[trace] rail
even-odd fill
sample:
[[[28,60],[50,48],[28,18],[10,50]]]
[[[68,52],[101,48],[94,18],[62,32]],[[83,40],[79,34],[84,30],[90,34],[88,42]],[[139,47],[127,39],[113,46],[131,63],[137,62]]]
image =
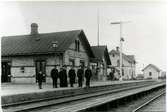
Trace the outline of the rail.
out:
[[[131,112],[136,112],[140,110],[150,103],[157,99],[158,98],[165,94],[165,91],[162,92],[162,93],[154,97],[148,101],[138,107]]]

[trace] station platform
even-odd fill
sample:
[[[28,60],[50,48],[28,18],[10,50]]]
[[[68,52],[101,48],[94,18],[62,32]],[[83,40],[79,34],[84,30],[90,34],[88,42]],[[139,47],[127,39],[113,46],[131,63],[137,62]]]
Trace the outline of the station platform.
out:
[[[1,101],[2,105],[8,105],[21,103],[25,102],[34,101],[41,99],[47,99],[68,97],[81,94],[89,93],[99,91],[101,91],[115,87],[127,85],[128,86],[135,85],[138,83],[151,82],[154,80],[136,80],[132,81],[114,81],[96,82],[91,82],[91,87],[89,88],[84,88],[86,87],[81,88],[77,87],[79,85],[75,84],[74,87],[58,88],[52,88],[52,84],[43,84],[43,89],[38,89],[38,85],[36,84],[14,84],[10,83],[2,84],[1,87]]]
[[[55,111],[55,107],[57,109],[56,112],[65,111],[71,112],[69,111],[74,112],[73,109],[74,110],[78,111],[87,109],[98,106],[98,105],[102,105],[112,100],[116,100],[128,96],[141,92],[153,89],[154,88],[161,87],[165,85],[164,81],[162,82],[163,81],[158,82],[154,80],[142,80],[138,81],[125,81],[95,82],[91,82],[92,86],[89,88],[78,88],[76,84],[75,87],[71,88],[70,87],[66,88],[57,88],[53,89],[51,84],[44,84],[44,89],[40,90],[38,89],[37,85],[28,84],[26,88],[23,84],[16,84],[9,86],[10,84],[3,84],[3,89],[5,89],[4,87],[13,87],[13,90],[17,88],[20,85],[21,89],[20,88],[20,93],[18,92],[14,94],[8,94],[1,96],[1,102],[2,108],[4,112],[5,112],[28,111],[33,112],[37,110],[40,112],[42,111],[40,109],[45,110],[41,112],[53,112],[49,110],[52,109]],[[30,88],[34,90],[32,91],[28,91],[21,92],[24,90],[26,90]],[[112,95],[109,94],[112,93]]]
[[[44,83],[41,85],[43,86],[42,89],[39,89],[37,84],[27,84],[27,83],[25,84],[21,83],[23,84],[19,83],[2,83],[1,86],[1,93],[0,91],[1,96],[17,95],[18,94],[32,93],[34,92],[38,93],[36,92],[54,91],[57,91],[71,89],[75,89],[79,88],[78,85],[79,84],[74,84],[74,87],[66,87],[62,88],[58,87],[59,88],[54,88],[53,89],[52,84],[48,84]],[[97,86],[112,85],[125,83],[131,83],[135,82],[148,81],[146,80],[132,80],[128,81],[94,81],[90,82],[90,86],[92,87]],[[83,84],[83,89],[85,86],[85,84]]]

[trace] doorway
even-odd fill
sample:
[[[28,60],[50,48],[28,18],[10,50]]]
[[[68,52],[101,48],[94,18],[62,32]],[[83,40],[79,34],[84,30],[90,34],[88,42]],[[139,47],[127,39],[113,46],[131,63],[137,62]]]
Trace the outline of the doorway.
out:
[[[74,59],[69,59],[69,65],[74,67],[75,65]]]
[[[46,82],[46,61],[44,60],[39,60],[35,61],[36,75],[40,72],[38,71],[42,71],[43,75],[44,73],[45,75],[43,79],[43,82]],[[37,81],[37,75],[36,77],[36,83]]]
[[[11,67],[10,62],[2,62],[1,65],[2,69],[1,80],[2,83],[7,82],[11,82],[11,76],[10,78],[11,74]]]
[[[80,60],[80,66],[85,67],[85,63],[84,60]]]

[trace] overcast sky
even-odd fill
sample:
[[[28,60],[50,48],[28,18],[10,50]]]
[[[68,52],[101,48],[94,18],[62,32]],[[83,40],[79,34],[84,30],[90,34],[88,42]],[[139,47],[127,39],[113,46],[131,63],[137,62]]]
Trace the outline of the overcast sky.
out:
[[[137,62],[137,73],[139,73],[143,67],[150,63],[157,65],[160,68],[166,71],[167,65],[167,45],[165,45],[167,42],[167,12],[166,14],[167,6],[167,2],[5,2],[1,2],[0,7],[0,36],[30,34],[30,25],[33,21],[39,25],[39,33],[48,32],[53,32],[71,30],[79,29],[83,29],[91,45],[97,45],[97,13],[99,8],[99,25],[100,45],[107,45],[109,51],[119,45],[119,25],[111,25],[110,22],[121,21],[131,21],[123,25],[123,36],[125,40],[123,47],[123,52],[130,55],[135,55]]]

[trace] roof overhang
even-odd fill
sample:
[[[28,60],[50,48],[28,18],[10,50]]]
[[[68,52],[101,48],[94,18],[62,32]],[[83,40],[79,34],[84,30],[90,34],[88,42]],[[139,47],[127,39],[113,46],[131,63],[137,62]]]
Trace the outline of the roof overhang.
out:
[[[2,55],[2,57],[9,57],[22,56],[31,56],[44,55],[60,55],[64,53],[65,52],[42,52],[44,53],[41,52],[39,53],[24,53],[12,54],[6,55]]]

